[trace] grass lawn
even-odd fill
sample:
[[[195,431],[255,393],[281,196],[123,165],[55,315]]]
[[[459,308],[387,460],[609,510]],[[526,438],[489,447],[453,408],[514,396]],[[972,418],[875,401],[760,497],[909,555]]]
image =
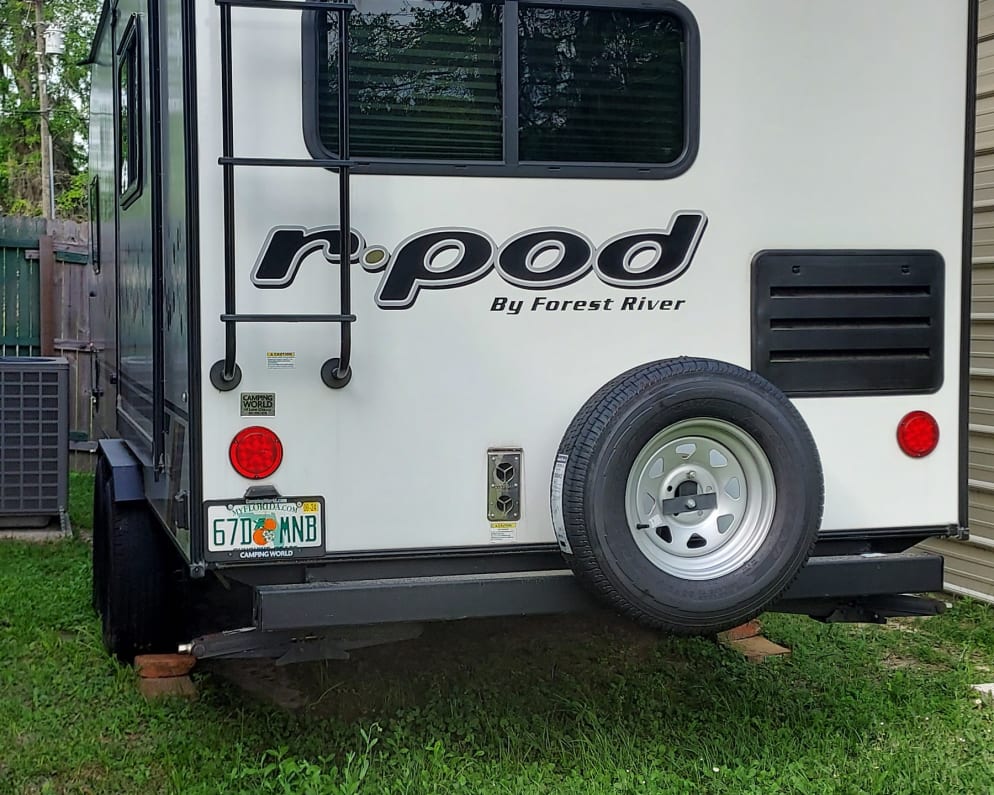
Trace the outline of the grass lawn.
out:
[[[979,700],[969,684],[994,680],[994,610],[964,600],[940,618],[901,622],[893,627],[825,626],[797,617],[767,616],[767,634],[793,648],[793,657],[756,666],[707,641],[657,637],[609,616],[512,622],[475,622],[433,628],[420,640],[357,654],[357,660],[295,666],[276,674],[255,662],[205,666],[196,672],[199,701],[148,704],[138,695],[133,673],[109,660],[100,646],[98,623],[89,606],[89,547],[75,539],[47,546],[0,542],[0,793],[509,793],[916,793],[994,793],[994,703]],[[231,682],[232,665],[266,691],[269,681],[301,681],[302,704],[292,710],[269,705]],[[75,478],[73,522],[85,528],[88,479]]]

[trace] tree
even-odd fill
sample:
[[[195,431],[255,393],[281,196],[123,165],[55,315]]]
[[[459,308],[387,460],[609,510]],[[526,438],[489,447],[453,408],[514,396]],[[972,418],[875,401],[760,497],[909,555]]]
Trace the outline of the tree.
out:
[[[35,38],[35,13],[37,0],[0,0],[0,214],[40,214],[42,189],[40,123],[38,91],[38,67]],[[87,55],[102,0],[44,0],[45,20],[62,22],[65,29],[65,54],[56,59],[49,58],[47,86],[50,106],[49,119],[52,142],[57,213],[69,217],[83,217],[86,212],[86,150],[88,107],[89,67],[81,65]]]

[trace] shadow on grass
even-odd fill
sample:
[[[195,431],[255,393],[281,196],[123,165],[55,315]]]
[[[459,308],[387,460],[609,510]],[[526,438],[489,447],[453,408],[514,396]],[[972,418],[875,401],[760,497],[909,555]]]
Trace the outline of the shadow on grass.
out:
[[[890,637],[873,628],[856,634],[842,627],[823,627],[803,618],[771,617],[772,630],[795,641],[795,659],[755,665],[710,640],[666,637],[643,629],[607,612],[568,617],[472,621],[428,626],[421,639],[355,652],[353,659],[279,667],[260,661],[217,662],[206,667],[210,680],[227,682],[217,693],[217,705],[229,710],[250,697],[279,705],[288,720],[297,722],[388,726],[417,743],[441,738],[447,747],[521,759],[541,759],[584,751],[622,756],[632,765],[663,748],[727,764],[805,748],[852,749],[877,735],[881,721],[916,720],[943,708],[934,671],[889,670],[879,663],[886,656]]]

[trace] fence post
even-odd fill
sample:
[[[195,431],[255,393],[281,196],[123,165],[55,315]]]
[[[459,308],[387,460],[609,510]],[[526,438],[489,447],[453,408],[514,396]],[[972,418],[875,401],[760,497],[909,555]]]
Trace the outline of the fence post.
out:
[[[39,239],[39,308],[40,344],[42,356],[54,356],[55,352],[56,315],[57,309],[55,305],[55,266],[54,243],[51,235],[41,235]]]

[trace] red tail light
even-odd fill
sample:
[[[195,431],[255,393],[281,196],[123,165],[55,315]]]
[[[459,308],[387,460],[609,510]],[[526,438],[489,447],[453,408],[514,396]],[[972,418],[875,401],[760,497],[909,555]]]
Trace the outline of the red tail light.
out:
[[[263,479],[273,474],[281,464],[283,453],[282,443],[276,434],[266,427],[254,426],[242,430],[232,440],[229,450],[229,459],[234,469],[242,476],[249,479]]]
[[[902,451],[909,456],[915,458],[921,458],[927,456],[936,449],[939,439],[939,427],[937,422],[931,414],[923,411],[915,411],[906,415],[900,422],[897,429],[897,441]]]

